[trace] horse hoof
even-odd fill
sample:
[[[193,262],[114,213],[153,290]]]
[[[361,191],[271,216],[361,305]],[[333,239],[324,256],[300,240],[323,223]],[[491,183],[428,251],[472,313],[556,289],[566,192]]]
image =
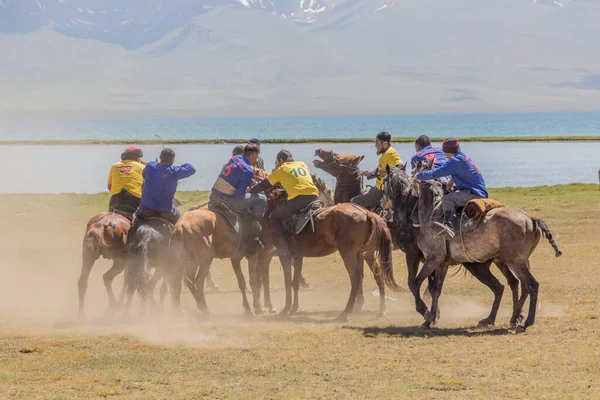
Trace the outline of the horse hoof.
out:
[[[278,315],[280,318],[285,319],[289,318],[289,311],[284,309],[284,310],[281,311]]]
[[[478,328],[487,328],[492,327],[496,324],[493,322],[486,318],[478,322]]]
[[[348,315],[344,313],[341,313],[335,320],[336,322],[340,322],[344,323],[348,321]]]
[[[267,313],[269,311],[262,307],[255,307],[254,313],[256,314],[254,315],[263,315]]]
[[[377,317],[379,318],[383,318],[387,317],[387,315],[385,311],[380,311],[379,313],[378,311]]]
[[[245,318],[249,319],[253,319],[255,316],[255,314],[250,310],[246,310],[244,315],[245,317]]]
[[[298,311],[299,307],[294,307],[290,310],[289,314],[292,315],[296,314]]]
[[[425,321],[421,326],[421,328],[425,330],[429,330],[431,327],[431,322],[427,321]]]
[[[268,309],[268,313],[271,314],[277,314],[277,309],[273,307],[272,307]]]
[[[520,324],[516,326],[516,332],[517,334],[521,334],[526,332],[526,328],[525,325]]]
[[[424,315],[424,317],[425,321],[429,323],[433,323],[435,321],[435,317],[433,315],[430,311],[426,311]]]

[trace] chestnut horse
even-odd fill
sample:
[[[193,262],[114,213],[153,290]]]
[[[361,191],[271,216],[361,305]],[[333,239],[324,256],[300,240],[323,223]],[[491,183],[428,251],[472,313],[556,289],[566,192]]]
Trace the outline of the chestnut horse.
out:
[[[115,277],[121,273],[126,268],[126,262],[122,250],[126,242],[128,233],[130,228],[130,221],[125,217],[119,214],[111,212],[103,212],[93,216],[88,222],[82,244],[82,263],[80,277],[78,281],[79,303],[79,317],[84,318],[84,300],[88,285],[88,281],[91,270],[96,260],[101,257],[108,259],[113,260],[113,265],[103,276],[104,283],[109,299],[109,310],[113,309],[117,304],[116,298],[112,289],[112,283]],[[121,293],[120,298],[122,301],[124,294],[124,289]]]

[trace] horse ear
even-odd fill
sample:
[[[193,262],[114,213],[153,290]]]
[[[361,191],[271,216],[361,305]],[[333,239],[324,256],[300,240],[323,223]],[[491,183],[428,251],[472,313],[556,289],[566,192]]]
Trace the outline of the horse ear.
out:
[[[415,170],[420,170],[422,167],[422,161],[420,160],[418,161],[417,161],[416,165]]]
[[[391,173],[391,170],[388,164],[386,164],[386,171],[388,175]]]
[[[431,169],[433,168],[435,159],[431,158],[433,159],[429,160],[428,164],[428,168]]]
[[[405,163],[401,164],[400,167],[401,171],[406,172],[406,168],[407,164]]]
[[[363,160],[365,156],[364,155],[360,155],[362,156],[357,157],[358,162],[357,160],[356,165],[358,166],[359,163]]]

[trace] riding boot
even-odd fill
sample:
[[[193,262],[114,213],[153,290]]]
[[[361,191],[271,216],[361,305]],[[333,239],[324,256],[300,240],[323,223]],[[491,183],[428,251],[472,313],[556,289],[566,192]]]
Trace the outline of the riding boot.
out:
[[[454,228],[452,222],[454,211],[450,210],[444,212],[444,222],[442,223],[438,222],[434,222],[434,225],[441,228],[441,231],[437,234],[444,236],[448,240],[452,240],[455,235]]]
[[[285,235],[276,235],[275,237],[274,235],[274,240],[276,248],[271,254],[272,257],[281,256],[290,256],[291,254]]]

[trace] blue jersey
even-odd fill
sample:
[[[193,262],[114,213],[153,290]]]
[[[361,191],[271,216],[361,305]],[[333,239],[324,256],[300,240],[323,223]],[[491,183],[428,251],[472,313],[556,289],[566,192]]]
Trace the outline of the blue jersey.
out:
[[[219,196],[230,197],[243,198],[245,195],[248,187],[251,183],[254,175],[254,170],[247,158],[242,155],[233,156],[224,166],[211,191]]]
[[[195,168],[190,164],[184,164],[180,166],[168,166],[160,164],[154,161],[150,161],[145,167],[142,174],[144,179],[142,195],[140,203],[149,209],[159,211],[170,211],[179,180],[186,178],[192,175],[196,172]]]
[[[488,196],[483,176],[478,168],[473,161],[462,152],[458,152],[455,156],[450,159],[442,166],[428,171],[424,171],[417,174],[417,178],[421,180],[429,180],[450,175],[455,185],[454,190],[468,190],[474,194],[483,198],[487,198]]]

